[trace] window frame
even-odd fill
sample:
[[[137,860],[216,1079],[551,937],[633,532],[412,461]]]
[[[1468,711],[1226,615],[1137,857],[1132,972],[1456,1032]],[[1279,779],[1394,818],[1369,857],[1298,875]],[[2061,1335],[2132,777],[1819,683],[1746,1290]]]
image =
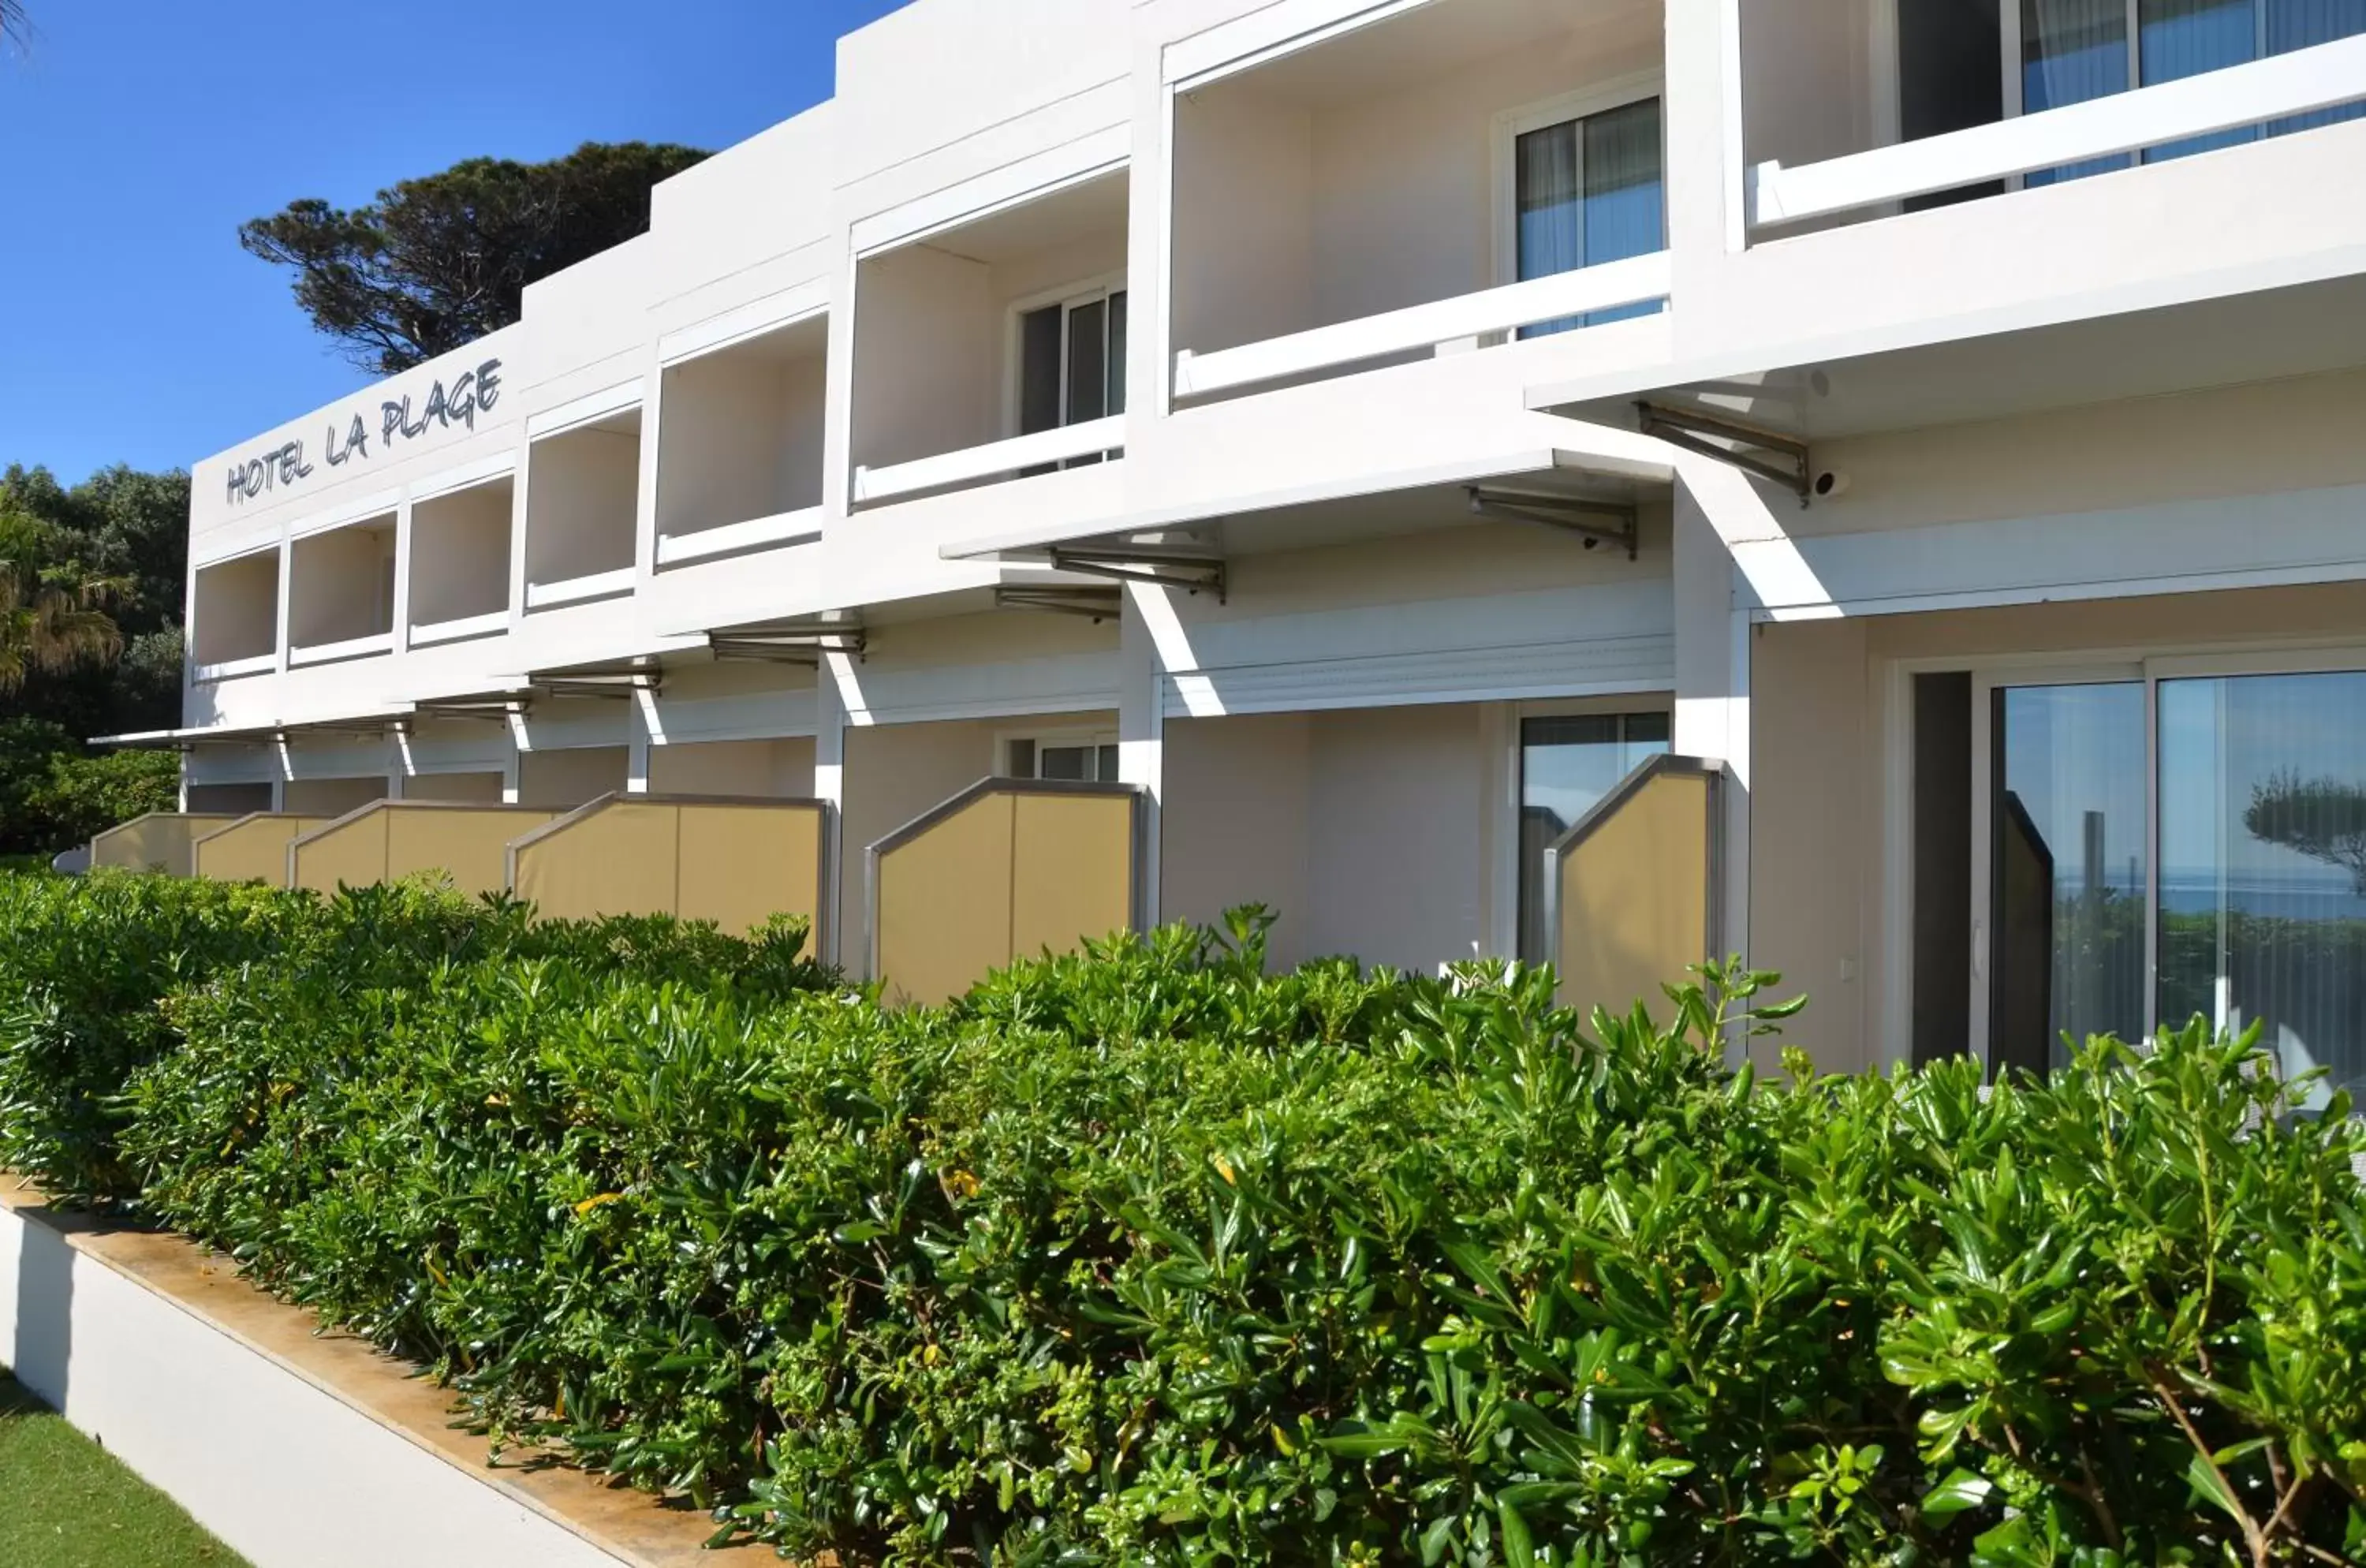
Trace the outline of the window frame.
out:
[[[1488,748],[1501,774],[1490,810],[1492,888],[1489,896],[1488,946],[1496,957],[1517,960],[1522,868],[1519,827],[1524,779],[1522,735],[1526,719],[1656,714],[1667,716],[1673,752],[1676,705],[1673,691],[1660,689],[1493,704],[1501,729],[1497,743]]]
[[[997,730],[994,737],[991,772],[994,776],[1041,780],[1041,756],[1045,747],[1064,748],[1083,747],[1098,752],[1100,748],[1120,746],[1120,737],[1115,727],[1068,726],[1047,728],[1026,728]],[[1020,775],[1011,769],[1010,753],[1013,743],[1030,743],[1035,748],[1036,773]],[[1115,783],[1121,780],[1096,780],[1091,782]]]
[[[1493,287],[1502,287],[1521,281],[1518,273],[1517,141],[1524,134],[1656,98],[1660,100],[1661,161],[1663,183],[1668,164],[1665,69],[1653,67],[1497,112],[1491,124],[1491,180],[1493,187]],[[1663,199],[1662,249],[1667,239]],[[1579,178],[1583,181],[1582,141]]]
[[[1127,268],[1121,267],[1016,298],[1004,306],[1004,358],[1002,430],[1007,438],[1020,434],[1024,363],[1023,318],[1032,311],[1056,305],[1062,309],[1062,347],[1059,400],[1064,416],[1061,428],[1067,428],[1065,414],[1068,389],[1067,313],[1076,307],[1106,300],[1114,293],[1130,292]]]

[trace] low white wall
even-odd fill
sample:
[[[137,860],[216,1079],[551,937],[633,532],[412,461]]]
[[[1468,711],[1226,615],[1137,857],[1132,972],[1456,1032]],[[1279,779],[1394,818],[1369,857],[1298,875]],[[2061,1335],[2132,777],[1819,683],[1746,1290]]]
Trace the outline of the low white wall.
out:
[[[167,1493],[255,1568],[614,1568],[623,1561],[368,1417],[303,1377],[78,1248],[55,1231],[0,1205],[0,1350],[23,1383],[148,1481]]]

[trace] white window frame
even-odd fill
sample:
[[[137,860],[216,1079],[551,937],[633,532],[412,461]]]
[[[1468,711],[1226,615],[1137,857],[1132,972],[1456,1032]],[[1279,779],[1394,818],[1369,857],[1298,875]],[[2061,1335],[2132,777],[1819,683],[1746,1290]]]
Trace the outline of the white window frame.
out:
[[[1501,779],[1491,791],[1492,807],[1488,814],[1489,861],[1493,886],[1488,901],[1489,948],[1495,957],[1517,959],[1520,890],[1519,818],[1523,783],[1523,722],[1531,718],[1661,714],[1669,717],[1673,747],[1674,700],[1673,691],[1650,691],[1484,705],[1494,711],[1501,734],[1489,749]]]
[[[1502,111],[1493,117],[1491,131],[1493,236],[1493,285],[1498,287],[1518,282],[1516,141],[1524,134],[1655,98],[1661,99],[1661,160],[1664,190],[1668,160],[1664,71],[1657,68],[1635,73]],[[1666,242],[1663,199],[1663,248]],[[1581,145],[1580,181],[1583,177]]]
[[[1068,727],[1047,728],[1018,728],[996,731],[990,771],[995,777],[1019,777],[1010,772],[1009,756],[1013,742],[1030,742],[1035,747],[1038,772],[1030,776],[1040,780],[1041,755],[1045,747],[1098,749],[1121,744],[1116,728]]]
[[[1075,307],[1108,299],[1114,292],[1129,292],[1128,269],[1121,268],[1014,299],[1006,305],[1004,314],[1004,359],[1002,429],[1008,437],[1020,435],[1023,367],[1022,318],[1034,310],[1055,305],[1063,309],[1060,400],[1065,428],[1068,387],[1068,356],[1066,351],[1066,312]]]

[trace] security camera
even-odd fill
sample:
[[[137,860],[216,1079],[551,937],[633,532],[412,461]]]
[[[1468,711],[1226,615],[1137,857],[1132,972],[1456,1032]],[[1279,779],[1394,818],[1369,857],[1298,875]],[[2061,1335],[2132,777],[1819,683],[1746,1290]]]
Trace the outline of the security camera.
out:
[[[1816,473],[1811,482],[1811,491],[1818,499],[1830,499],[1846,491],[1851,482],[1849,474],[1836,469],[1825,469]]]

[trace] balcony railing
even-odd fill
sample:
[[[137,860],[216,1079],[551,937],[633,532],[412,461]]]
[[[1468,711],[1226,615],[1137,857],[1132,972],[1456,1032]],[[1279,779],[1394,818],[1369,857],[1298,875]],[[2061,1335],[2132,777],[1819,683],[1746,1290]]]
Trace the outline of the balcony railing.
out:
[[[193,680],[200,684],[276,671],[279,665],[277,653],[265,653],[194,666]]]
[[[415,624],[411,627],[409,640],[413,648],[499,634],[507,631],[508,613],[505,609],[436,622]]]
[[[1749,211],[1753,226],[1794,222],[2119,154],[2304,114],[2366,98],[2366,36],[2357,36],[2096,99],[1793,168],[1767,161],[1749,171]]]
[[[548,582],[529,582],[525,592],[525,609],[538,611],[630,593],[637,586],[637,568],[625,567]]]
[[[1027,469],[1088,456],[1121,451],[1124,446],[1125,416],[1121,414],[1027,434],[945,454],[880,468],[856,467],[853,477],[852,500],[861,503],[1012,476]]]
[[[1666,299],[1673,270],[1665,251],[1569,271],[1211,353],[1179,352],[1175,359],[1174,395],[1188,397],[1280,379],[1576,315]]]
[[[657,540],[656,565],[664,568],[746,550],[812,542],[821,536],[823,508],[816,506],[684,534],[660,535]]]
[[[393,652],[394,639],[391,631],[327,643],[290,647],[288,660],[291,667],[324,664]]]

